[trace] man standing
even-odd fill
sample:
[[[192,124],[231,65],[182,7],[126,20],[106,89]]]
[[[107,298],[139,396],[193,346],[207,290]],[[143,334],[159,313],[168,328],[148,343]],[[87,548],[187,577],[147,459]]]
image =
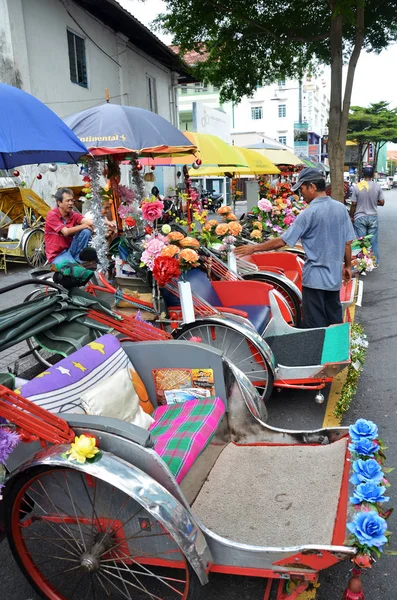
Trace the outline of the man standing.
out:
[[[385,201],[381,186],[372,180],[374,172],[373,167],[367,165],[363,170],[364,180],[355,185],[353,189],[351,210],[350,215],[357,238],[372,234],[371,242],[372,250],[375,256],[377,267],[379,264],[378,234],[378,219],[377,206],[384,206]]]
[[[45,246],[47,259],[49,263],[56,263],[65,261],[70,262],[80,262],[79,255],[81,250],[87,247],[92,236],[92,220],[74,211],[74,198],[72,190],[68,188],[61,188],[56,192],[55,196],[57,207],[49,212],[46,218],[44,233],[45,235]]]
[[[355,236],[346,208],[343,204],[328,197],[325,192],[326,186],[325,180],[319,171],[313,168],[305,168],[300,173],[292,191],[300,190],[309,207],[300,213],[294,223],[279,237],[261,244],[242,246],[235,250],[236,256],[244,256],[257,252],[275,250],[287,245],[294,246],[300,238],[306,254],[306,259],[303,271],[303,285],[302,292],[304,327],[309,328],[326,327],[343,321],[342,307],[340,300],[340,289],[342,285],[342,270],[345,283],[351,280],[351,242]]]

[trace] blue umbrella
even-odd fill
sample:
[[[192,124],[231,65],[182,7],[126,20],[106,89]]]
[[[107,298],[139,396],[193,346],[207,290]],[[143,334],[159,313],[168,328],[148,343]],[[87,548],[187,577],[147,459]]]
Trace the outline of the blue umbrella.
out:
[[[193,152],[197,149],[181,132],[168,121],[155,113],[141,108],[107,103],[71,115],[64,120],[70,128],[87,146],[92,154],[97,156],[109,154],[122,154],[135,153],[147,155],[166,155]]]
[[[20,165],[60,162],[67,163],[76,163],[81,156],[88,153],[87,148],[54,112],[36,98],[20,89],[4,84],[0,84],[0,169],[10,169]]]

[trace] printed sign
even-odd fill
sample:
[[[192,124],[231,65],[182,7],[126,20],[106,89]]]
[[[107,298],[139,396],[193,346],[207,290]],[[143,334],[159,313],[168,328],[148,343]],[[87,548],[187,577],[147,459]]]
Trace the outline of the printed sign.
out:
[[[203,398],[215,395],[214,380],[213,369],[159,369],[152,371],[156,390],[156,395],[158,404],[173,404],[199,398]]]
[[[231,143],[231,123],[230,116],[221,110],[210,107],[200,102],[193,102],[193,127],[196,132],[216,135],[224,141],[229,144]]]
[[[299,157],[308,155],[308,123],[304,123],[294,122],[294,150],[295,154]]]

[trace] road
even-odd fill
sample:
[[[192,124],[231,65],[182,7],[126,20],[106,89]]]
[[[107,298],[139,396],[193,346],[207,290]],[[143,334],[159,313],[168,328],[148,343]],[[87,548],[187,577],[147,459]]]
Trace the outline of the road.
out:
[[[360,417],[372,419],[378,424],[382,437],[387,445],[388,466],[397,466],[397,405],[396,400],[397,366],[397,270],[395,266],[397,219],[397,191],[386,192],[386,206],[380,210],[380,267],[364,279],[364,290],[363,307],[356,310],[356,321],[364,325],[370,343],[365,368],[360,380],[357,395],[350,410],[345,417],[344,424],[348,424]],[[270,423],[287,428],[312,428],[321,427],[326,409],[326,403],[320,406],[314,403],[312,394],[282,392],[275,393],[269,404]],[[202,600],[263,600],[264,582],[258,579],[216,575],[211,577],[211,583],[202,590]],[[391,600],[396,598],[395,575],[396,557],[385,555],[364,578],[366,600]],[[1,583],[1,600],[39,600],[21,575],[10,553],[7,542],[0,545]],[[350,565],[342,563],[324,573],[320,580],[321,585],[317,596],[317,600],[342,600],[343,593],[349,574]],[[0,288],[23,276],[20,270],[14,270],[6,277],[0,274]],[[397,506],[397,470],[388,476],[392,485],[389,491]],[[397,531],[397,515],[392,515],[389,522],[389,529]],[[388,551],[397,551],[397,534],[392,537]],[[0,296],[0,308],[5,306],[5,296]],[[18,301],[15,293],[8,302]],[[239,510],[243,516],[244,508],[243,502]]]

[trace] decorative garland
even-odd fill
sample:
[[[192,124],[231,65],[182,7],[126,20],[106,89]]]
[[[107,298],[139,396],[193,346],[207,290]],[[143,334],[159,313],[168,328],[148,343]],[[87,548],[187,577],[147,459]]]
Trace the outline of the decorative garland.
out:
[[[352,474],[350,481],[354,486],[353,494],[350,499],[350,504],[356,513],[353,520],[346,525],[350,533],[347,541],[356,547],[358,552],[353,561],[359,568],[370,568],[376,556],[380,558],[384,545],[388,543],[391,533],[387,529],[386,521],[394,509],[384,509],[382,505],[390,499],[383,494],[390,485],[385,475],[393,470],[384,466],[386,458],[384,451],[385,445],[378,435],[378,428],[376,424],[366,419],[359,419],[349,427],[349,434],[351,441],[349,448],[352,464]]]
[[[351,362],[348,368],[346,380],[343,386],[333,414],[339,418],[348,410],[357,390],[358,381],[364,365],[366,352],[368,345],[367,337],[364,333],[364,329],[360,324],[353,323],[351,327]]]
[[[0,500],[2,500],[1,491],[4,485],[6,474],[5,464],[9,456],[18,444],[20,442],[20,438],[18,434],[5,427],[0,426]]]
[[[107,230],[105,218],[102,214],[102,196],[100,183],[101,169],[100,163],[93,158],[88,158],[88,176],[90,177],[91,187],[91,208],[94,231],[94,235],[91,242],[91,246],[96,250],[99,262],[99,270],[103,272],[107,270],[109,264],[107,255],[108,249],[106,237]]]

